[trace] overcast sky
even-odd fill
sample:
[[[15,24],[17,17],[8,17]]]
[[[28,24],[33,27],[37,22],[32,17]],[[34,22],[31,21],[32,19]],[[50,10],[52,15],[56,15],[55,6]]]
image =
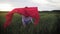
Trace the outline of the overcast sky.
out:
[[[24,7],[27,6],[30,7],[30,6],[33,7],[33,6],[37,6],[39,11],[44,11],[44,10],[60,10],[60,0],[0,0],[0,4],[1,6],[0,6],[0,10],[4,10],[6,8],[7,11],[8,11],[7,9],[8,9],[8,8],[6,8],[6,7],[11,7],[9,8],[9,11],[12,10],[13,8],[20,8],[20,7]],[[5,8],[2,5],[4,5],[5,6]],[[7,3],[9,6],[7,6]],[[3,9],[4,8],[4,9]]]

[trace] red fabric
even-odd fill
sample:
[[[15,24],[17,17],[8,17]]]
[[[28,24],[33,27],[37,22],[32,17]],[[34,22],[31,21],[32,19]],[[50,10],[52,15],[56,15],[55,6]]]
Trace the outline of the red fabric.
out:
[[[8,27],[10,25],[12,18],[12,17],[14,13],[18,13],[25,16],[30,16],[35,19],[34,24],[35,27],[38,23],[39,21],[39,15],[37,7],[29,7],[27,8],[16,8],[9,12],[6,16],[6,22],[4,24],[4,28]]]

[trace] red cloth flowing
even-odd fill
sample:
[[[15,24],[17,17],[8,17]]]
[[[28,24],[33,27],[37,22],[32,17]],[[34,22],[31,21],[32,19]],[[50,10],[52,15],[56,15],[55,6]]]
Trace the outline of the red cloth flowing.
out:
[[[35,19],[34,24],[35,27],[38,23],[39,21],[39,13],[37,7],[29,7],[27,8],[16,8],[9,12],[6,16],[6,22],[4,24],[4,28],[8,27],[10,24],[14,13],[17,13],[25,16],[29,16]]]

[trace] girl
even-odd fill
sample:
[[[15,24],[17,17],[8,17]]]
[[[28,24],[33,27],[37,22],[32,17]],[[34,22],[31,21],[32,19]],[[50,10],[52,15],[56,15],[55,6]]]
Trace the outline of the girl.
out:
[[[31,23],[32,22],[33,24],[32,17],[27,16],[23,16],[22,14],[22,19],[23,25],[24,27]]]

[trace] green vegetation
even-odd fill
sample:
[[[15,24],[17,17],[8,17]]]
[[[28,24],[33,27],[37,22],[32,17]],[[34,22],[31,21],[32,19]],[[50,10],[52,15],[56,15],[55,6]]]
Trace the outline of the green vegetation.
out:
[[[51,34],[56,31],[57,26],[56,26],[58,22],[59,24],[59,20],[57,19],[60,19],[60,14],[58,14],[55,12],[40,12],[40,21],[36,28],[34,28],[32,22],[29,26],[28,24],[28,27],[25,28],[22,26],[21,15],[20,15],[16,13],[14,14],[11,22],[12,22],[8,28],[7,26],[6,32],[3,34]],[[0,25],[2,29],[1,33],[3,33],[4,29],[3,31],[3,27],[2,27],[5,21],[5,17],[7,13],[8,12],[3,13],[5,12],[1,12],[0,15]]]

